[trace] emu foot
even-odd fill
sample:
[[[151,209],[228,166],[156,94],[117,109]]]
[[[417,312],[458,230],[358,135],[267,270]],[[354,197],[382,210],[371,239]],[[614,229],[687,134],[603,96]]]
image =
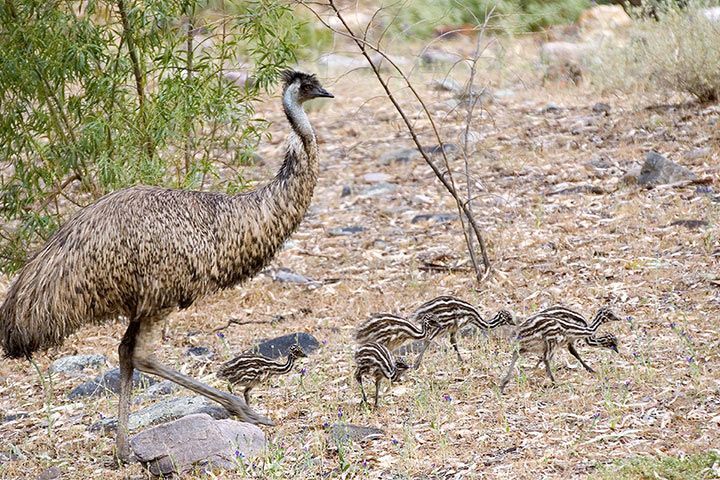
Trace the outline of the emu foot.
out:
[[[243,421],[257,425],[259,424],[269,426],[275,426],[274,422],[268,418],[256,412],[248,406],[244,404],[238,399],[229,404],[224,407],[233,414],[239,417]]]

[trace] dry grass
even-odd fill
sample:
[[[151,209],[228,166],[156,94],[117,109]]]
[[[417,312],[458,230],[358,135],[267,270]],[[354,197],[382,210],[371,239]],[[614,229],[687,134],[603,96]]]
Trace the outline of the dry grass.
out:
[[[411,146],[394,113],[380,100],[374,80],[359,71],[328,85],[338,99],[313,114],[323,153],[321,179],[309,214],[287,249],[273,262],[315,279],[337,278],[341,281],[314,288],[276,283],[262,275],[238,289],[227,291],[172,316],[171,339],[158,354],[173,366],[219,386],[211,371],[228,355],[266,337],[307,330],[325,343],[319,352],[303,362],[308,374],[293,373],[256,390],[255,403],[277,421],[278,427],[265,430],[271,443],[265,456],[242,471],[248,478],[522,478],[580,478],[607,464],[638,456],[691,454],[718,447],[720,415],[720,293],[718,283],[720,204],[688,188],[644,190],[618,181],[651,148],[677,159],[696,147],[710,146],[710,157],[680,160],[701,176],[718,177],[718,107],[687,106],[647,109],[640,98],[595,98],[588,90],[540,90],[539,71],[526,90],[511,84],[517,93],[488,107],[493,119],[477,119],[484,153],[474,158],[473,171],[485,187],[475,207],[487,235],[496,272],[479,290],[469,271],[424,272],[420,267],[427,261],[462,264],[466,256],[457,224],[410,223],[415,213],[453,212],[453,206],[424,164],[379,165],[378,158],[387,151]],[[460,340],[466,363],[459,365],[451,349],[432,348],[423,366],[386,394],[376,413],[359,408],[359,392],[351,377],[351,329],[373,311],[403,312],[441,293],[452,293],[478,303],[486,313],[507,307],[520,318],[549,303],[560,302],[589,313],[608,300],[628,321],[604,327],[621,338],[621,354],[584,348],[585,357],[599,372],[591,377],[563,353],[556,357],[557,387],[551,386],[532,358],[521,362],[522,371],[501,397],[496,386],[510,359],[509,332]],[[58,465],[65,479],[146,477],[138,464],[118,470],[109,466],[115,438],[86,431],[98,418],[116,414],[116,397],[72,403],[65,398],[70,389],[95,371],[79,378],[54,377],[47,406],[38,376],[27,362],[3,361],[0,365],[0,412],[29,412],[29,417],[0,425],[1,451],[19,457],[0,466],[1,478],[33,478],[50,465]],[[43,372],[54,358],[72,353],[105,353],[114,365],[122,324],[86,327],[57,351],[36,357]],[[385,429],[387,436],[364,446],[331,444],[324,426],[339,419]],[[363,190],[362,174],[379,170],[394,176],[398,192],[384,197],[340,196],[343,184]],[[284,127],[276,102],[268,102],[267,115],[276,121],[274,141],[260,152],[272,162],[253,173],[265,179],[277,167]],[[253,318],[296,312],[310,310],[273,326],[229,327],[224,341],[211,332],[231,316]],[[448,94],[426,91],[451,142],[462,127],[461,117],[444,105]],[[212,365],[195,362],[182,354],[191,345],[206,345],[218,353]],[[330,237],[329,228],[359,224],[368,230],[351,237]],[[577,193],[549,195],[564,188],[586,184],[602,187],[608,194]],[[678,219],[701,219],[709,223],[696,231],[669,224]],[[609,101],[613,111],[606,117],[591,113],[593,103]],[[558,113],[540,113],[550,99],[564,108]],[[608,169],[596,170],[587,163],[602,158]],[[417,74],[421,86],[431,74]],[[418,127],[426,136],[427,126],[418,121]]]

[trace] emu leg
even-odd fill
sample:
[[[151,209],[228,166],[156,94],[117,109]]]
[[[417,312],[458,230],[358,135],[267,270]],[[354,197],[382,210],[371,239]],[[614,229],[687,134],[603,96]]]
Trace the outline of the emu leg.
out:
[[[367,404],[367,399],[362,380],[362,375],[358,372],[354,375],[356,380],[359,384],[361,389],[362,397],[362,401],[361,405],[363,404]]]
[[[124,335],[118,348],[120,372],[120,388],[118,414],[118,422],[116,436],[116,452],[118,460],[122,463],[130,462],[131,454],[128,436],[128,425],[130,405],[132,390],[133,362],[133,353],[136,343],[136,338],[140,325],[136,319],[132,319]]]
[[[380,376],[376,376],[375,381],[375,389],[374,408],[376,409],[378,408],[379,400],[379,392],[381,381],[381,380]]]
[[[459,362],[463,363],[463,359],[459,351],[458,344],[457,345],[456,331],[451,331],[450,334],[450,342],[457,354]]]
[[[511,378],[514,367],[518,359],[519,355],[519,351],[516,350],[513,355],[510,366],[507,373],[501,381],[499,386],[500,388],[500,394],[504,393],[504,389],[507,384]]]
[[[546,372],[550,379],[551,379],[552,383],[556,382],[551,370],[550,363],[553,353],[553,347],[550,343],[546,342],[545,348],[543,354],[543,361],[545,365]]]
[[[429,346],[431,342],[430,338],[425,340],[422,342],[424,342],[421,350],[417,357],[415,362],[413,366],[414,370],[418,368],[421,362],[425,352]]]
[[[271,420],[257,413],[246,405],[243,399],[206,385],[188,376],[167,367],[158,362],[153,353],[156,343],[154,339],[157,334],[162,322],[155,318],[145,318],[140,325],[133,357],[133,366],[143,372],[159,376],[189,389],[223,405],[227,410],[236,415],[242,420],[251,423],[273,426],[274,424]]]
[[[572,342],[568,343],[568,349],[570,353],[574,356],[589,373],[594,373],[594,370],[588,365],[584,362],[575,348],[574,344]]]
[[[248,405],[249,407],[250,402],[249,398],[249,394],[251,389],[251,387],[246,387],[244,390],[243,394],[245,401],[246,405]]]

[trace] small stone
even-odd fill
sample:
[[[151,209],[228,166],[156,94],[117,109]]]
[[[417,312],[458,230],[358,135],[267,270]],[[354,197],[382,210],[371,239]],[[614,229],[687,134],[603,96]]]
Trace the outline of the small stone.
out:
[[[349,226],[347,227],[339,227],[333,228],[328,230],[328,234],[331,236],[349,236],[366,231],[367,230],[365,227],[357,226]]]
[[[128,425],[129,430],[132,431],[164,423],[195,414],[205,414],[217,419],[229,418],[230,414],[224,407],[203,396],[189,396],[172,398],[154,404],[137,411],[129,416]],[[90,432],[100,431],[107,433],[117,430],[117,420],[113,418],[104,418],[90,426]]]
[[[709,225],[707,221],[701,220],[684,219],[680,220],[677,220],[670,223],[670,226],[681,226],[692,230],[699,229],[703,227],[707,227]]]
[[[368,183],[379,183],[391,181],[393,177],[389,174],[378,172],[373,173],[368,173],[363,176],[363,180]]]
[[[463,87],[458,82],[451,78],[445,77],[445,78],[433,81],[431,85],[435,90],[452,92],[453,93],[458,93],[462,91]]]
[[[655,151],[651,151],[647,155],[644,163],[641,169],[638,181],[641,185],[656,185],[676,183],[681,181],[694,179],[695,175],[688,169],[669,160]]]
[[[549,102],[542,110],[543,113],[556,113],[561,111],[561,107],[555,103],[553,102]]]
[[[430,48],[432,49],[426,49],[420,56],[421,61],[428,64],[449,63],[453,64],[465,60],[463,56],[456,53],[449,52]]]
[[[344,198],[349,196],[352,194],[352,190],[350,186],[348,185],[344,185],[341,192],[341,198]]]
[[[161,396],[168,395],[175,392],[179,390],[180,386],[170,380],[164,380],[149,387],[142,395],[143,399],[150,399],[155,398]]]
[[[438,223],[445,223],[453,221],[458,219],[458,215],[454,213],[439,213],[435,214],[421,214],[417,215],[412,218],[411,223],[415,224],[420,222],[431,221]]]
[[[395,184],[385,183],[379,183],[364,190],[361,194],[361,196],[366,197],[375,197],[393,193],[399,188]]]
[[[391,152],[386,153],[381,156],[379,161],[383,165],[388,165],[392,163],[408,163],[420,157],[421,155],[419,151],[415,148],[411,148],[409,149],[404,149],[398,150]]]
[[[320,283],[315,280],[309,278],[283,267],[279,268],[273,269],[268,269],[262,272],[271,277],[273,281],[284,283],[292,283],[306,285],[314,285]]]
[[[712,153],[712,149],[708,147],[701,148],[697,148],[685,153],[683,157],[689,160],[693,160],[710,157]]]
[[[227,469],[236,470],[244,459],[251,458],[263,450],[266,444],[265,435],[261,429],[252,424],[230,420],[216,420],[205,414],[196,414],[141,432],[131,438],[130,444],[136,457],[155,476],[170,476],[183,473],[194,469]]]
[[[197,357],[213,357],[213,352],[208,347],[202,346],[194,346],[187,349],[185,353],[187,356],[199,358]]]
[[[29,417],[29,414],[26,412],[19,412],[15,413],[7,413],[1,416],[0,417],[0,424],[14,421],[22,419]]]
[[[110,370],[90,381],[84,383],[74,388],[67,397],[73,400],[80,398],[98,396],[110,393],[118,394],[120,389],[120,372],[118,368]],[[158,381],[135,370],[132,379],[133,388],[148,387]]]
[[[451,143],[444,143],[428,147],[423,147],[423,149],[427,154],[432,155],[440,155],[444,152],[446,154],[452,154],[457,152],[461,149],[455,144]]]
[[[591,110],[595,113],[603,114],[607,116],[610,113],[611,109],[610,105],[606,103],[599,102],[595,104],[594,104]]]
[[[337,423],[332,425],[330,431],[330,435],[335,444],[343,444],[352,441],[358,442],[358,443],[370,441],[382,438],[385,434],[384,430],[372,427],[366,427],[349,424]]]
[[[713,7],[709,8],[701,9],[701,13],[709,20],[712,22],[716,22],[720,23],[720,7]]]
[[[86,368],[97,368],[106,364],[106,358],[104,355],[94,354],[87,354],[83,355],[75,355],[62,357],[54,361],[49,368],[50,373],[69,373],[80,372]]]
[[[263,342],[257,345],[254,349],[259,354],[272,359],[276,359],[287,356],[291,345],[299,345],[305,354],[309,355],[313,353],[318,349],[320,345],[318,341],[313,335],[303,332],[299,332],[274,338]]]
[[[57,466],[53,466],[46,469],[42,472],[40,474],[37,478],[37,480],[56,480],[62,478],[62,472]]]

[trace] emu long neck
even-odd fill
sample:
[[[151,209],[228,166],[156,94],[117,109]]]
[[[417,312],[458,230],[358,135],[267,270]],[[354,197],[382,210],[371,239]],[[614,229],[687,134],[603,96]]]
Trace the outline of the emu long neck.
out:
[[[285,364],[279,364],[276,369],[275,367],[274,369],[274,373],[277,374],[285,374],[289,372],[292,368],[294,364],[296,358],[292,355],[288,355],[288,356],[287,360]]]
[[[604,315],[600,312],[598,312],[595,316],[592,321],[588,326],[588,330],[592,332],[592,334],[594,334],[605,320],[605,319]]]

